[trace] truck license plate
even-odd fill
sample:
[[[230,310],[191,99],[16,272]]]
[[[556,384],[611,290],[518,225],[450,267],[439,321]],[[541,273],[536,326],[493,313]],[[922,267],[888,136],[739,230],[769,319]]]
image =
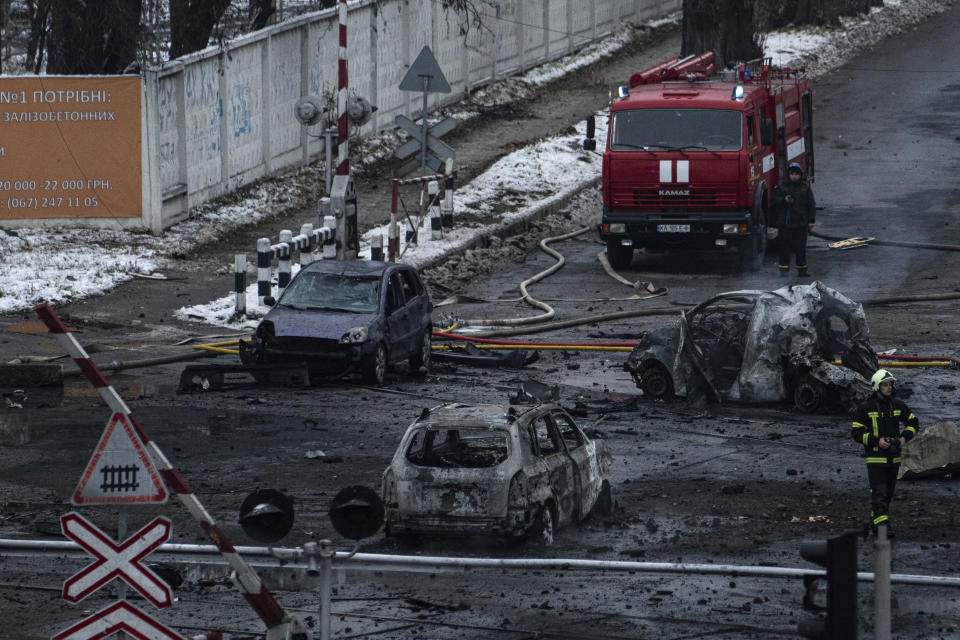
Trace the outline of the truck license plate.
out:
[[[690,224],[657,224],[657,232],[674,233],[686,233],[690,232]]]

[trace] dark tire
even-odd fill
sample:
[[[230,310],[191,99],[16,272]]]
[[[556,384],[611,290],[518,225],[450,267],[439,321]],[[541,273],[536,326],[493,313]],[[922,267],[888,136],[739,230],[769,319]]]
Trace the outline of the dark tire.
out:
[[[825,403],[826,395],[826,388],[820,381],[810,376],[803,376],[798,381],[794,389],[793,397],[796,408],[805,413],[814,413],[822,409]]]
[[[531,531],[531,539],[538,544],[542,546],[549,546],[553,544],[555,531],[556,519],[554,511],[550,503],[542,505],[538,513],[537,519]]]
[[[673,383],[672,378],[668,370],[661,363],[654,361],[650,361],[643,366],[638,376],[639,382],[639,386],[646,396],[656,399],[662,399],[673,395]]]
[[[425,368],[428,373],[429,371],[431,362],[432,344],[432,339],[431,330],[429,326],[421,337],[416,350],[409,358],[410,373],[414,373],[420,370],[421,367]]]
[[[611,266],[615,269],[626,269],[631,265],[633,257],[633,246],[626,247],[615,241],[608,241],[606,245],[606,253]]]
[[[602,484],[601,490],[597,500],[593,508],[594,513],[603,517],[609,517],[614,513],[616,505],[611,486],[608,481],[604,480]]]
[[[388,361],[386,349],[383,343],[378,343],[373,352],[364,358],[361,364],[361,371],[364,382],[376,386],[381,386],[385,379]]]

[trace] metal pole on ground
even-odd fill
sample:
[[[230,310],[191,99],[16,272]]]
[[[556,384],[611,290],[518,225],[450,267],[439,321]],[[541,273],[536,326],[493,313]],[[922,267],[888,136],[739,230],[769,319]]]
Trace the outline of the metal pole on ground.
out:
[[[877,527],[877,534],[874,540],[874,636],[875,640],[891,640],[891,582],[890,578],[891,562],[891,546],[887,534],[888,529],[886,524],[882,524]]]
[[[442,237],[441,215],[439,193],[439,182],[435,180],[428,181],[427,190],[428,195],[431,229],[431,240],[440,240]]]
[[[324,259],[336,259],[336,220],[334,216],[330,215],[326,215],[323,219],[323,225],[328,231],[324,239],[322,253]]]

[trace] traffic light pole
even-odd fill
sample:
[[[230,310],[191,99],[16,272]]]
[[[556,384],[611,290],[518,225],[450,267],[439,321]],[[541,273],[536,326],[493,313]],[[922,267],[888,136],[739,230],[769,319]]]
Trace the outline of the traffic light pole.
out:
[[[891,561],[891,547],[887,535],[887,525],[882,524],[877,527],[877,534],[874,541],[874,640],[891,640],[891,581],[890,577]]]

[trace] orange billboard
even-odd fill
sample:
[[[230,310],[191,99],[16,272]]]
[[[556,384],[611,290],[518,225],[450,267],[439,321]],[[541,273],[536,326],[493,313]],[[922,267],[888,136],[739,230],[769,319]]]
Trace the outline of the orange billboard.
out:
[[[81,218],[129,218],[141,216],[141,82],[139,76],[91,77],[55,76],[29,76],[25,77],[0,77],[0,219]]]

